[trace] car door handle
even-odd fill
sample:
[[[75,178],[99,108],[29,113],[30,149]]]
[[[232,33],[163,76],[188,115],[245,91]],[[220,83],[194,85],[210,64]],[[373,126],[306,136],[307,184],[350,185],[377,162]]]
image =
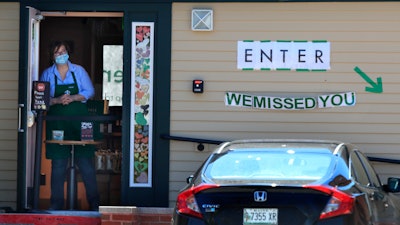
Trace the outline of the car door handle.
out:
[[[371,193],[368,193],[369,198],[371,201],[375,200],[375,194],[373,192],[369,192]]]

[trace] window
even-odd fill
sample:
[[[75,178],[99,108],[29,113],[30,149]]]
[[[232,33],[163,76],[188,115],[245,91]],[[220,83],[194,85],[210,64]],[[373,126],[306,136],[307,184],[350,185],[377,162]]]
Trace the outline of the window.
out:
[[[234,182],[271,183],[293,183],[294,180],[298,183],[306,183],[320,179],[327,174],[331,167],[332,156],[330,152],[321,154],[305,152],[298,152],[294,153],[287,151],[271,151],[265,152],[264,151],[232,151],[227,154],[222,155],[217,159],[207,166],[205,173],[207,177],[214,180]]]
[[[371,183],[374,187],[381,187],[381,183],[379,178],[374,169],[368,160],[361,152],[357,152],[357,154],[363,164],[368,176]]]
[[[366,186],[370,186],[370,184],[368,176],[365,170],[361,161],[356,153],[357,152],[352,152],[350,158],[351,156],[351,163],[352,175],[359,184]]]

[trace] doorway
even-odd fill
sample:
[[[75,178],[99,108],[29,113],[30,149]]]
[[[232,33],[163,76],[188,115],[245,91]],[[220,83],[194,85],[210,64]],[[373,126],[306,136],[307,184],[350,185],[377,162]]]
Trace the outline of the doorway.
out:
[[[114,115],[118,118],[122,117],[122,105],[116,104],[109,105],[109,101],[105,101],[103,92],[104,82],[103,83],[104,71],[104,46],[123,46],[123,33],[124,27],[122,13],[53,13],[43,13],[44,19],[40,22],[39,61],[39,75],[52,64],[48,50],[51,43],[55,41],[65,41],[69,44],[71,49],[69,53],[71,62],[83,66],[91,77],[95,90],[95,97],[91,99],[90,104],[97,115],[109,114]],[[97,173],[97,180],[100,197],[100,205],[120,205],[121,187],[121,180],[122,142],[121,138],[122,134],[121,123],[119,119],[104,123],[100,122],[96,124],[102,139],[102,144],[97,146],[95,158],[95,165]],[[45,158],[45,145],[43,145],[42,150],[41,170],[42,180],[40,189],[39,204],[39,209],[47,209],[50,205],[50,191],[51,161]],[[89,207],[86,199],[85,188],[78,172],[77,210],[85,210]],[[101,104],[102,110],[97,110],[99,106]],[[67,189],[65,185],[65,196]]]

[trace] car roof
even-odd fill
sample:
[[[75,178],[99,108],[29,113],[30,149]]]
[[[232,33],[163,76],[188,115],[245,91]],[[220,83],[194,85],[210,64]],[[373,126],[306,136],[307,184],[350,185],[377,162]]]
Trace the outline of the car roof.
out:
[[[305,148],[312,149],[316,148],[319,149],[327,149],[333,154],[338,154],[342,146],[347,144],[342,142],[334,140],[327,140],[305,139],[244,139],[242,140],[237,140],[220,144],[214,152],[214,154],[220,154],[225,153],[232,150],[245,150],[259,148],[257,149],[264,148],[275,148],[273,149],[283,148],[288,149],[286,148],[307,149]]]

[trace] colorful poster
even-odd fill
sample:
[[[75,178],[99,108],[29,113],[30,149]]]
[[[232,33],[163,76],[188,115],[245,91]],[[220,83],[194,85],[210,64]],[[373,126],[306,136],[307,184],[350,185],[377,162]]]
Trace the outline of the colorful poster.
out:
[[[152,132],[153,88],[153,71],[154,23],[148,22],[132,22],[132,51],[131,78],[131,109],[130,146],[130,187],[152,187]]]

